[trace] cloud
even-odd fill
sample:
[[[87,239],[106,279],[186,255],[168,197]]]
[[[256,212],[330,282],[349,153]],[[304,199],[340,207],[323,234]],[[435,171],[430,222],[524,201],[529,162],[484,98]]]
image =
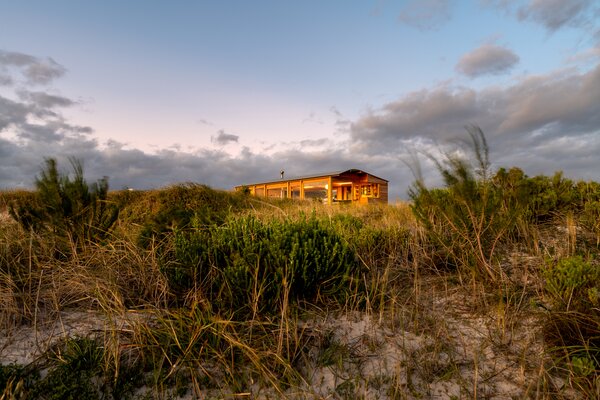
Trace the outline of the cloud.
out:
[[[42,59],[21,53],[0,51],[0,67],[12,83],[18,75],[26,77],[20,88],[14,90],[13,99],[0,94],[0,134],[5,133],[19,141],[24,142],[30,141],[48,144],[64,140],[69,137],[78,138],[82,135],[87,135],[93,131],[90,127],[69,124],[60,112],[61,108],[72,106],[75,102],[68,98],[41,91],[33,91],[28,88],[43,83],[47,83],[63,74],[65,69],[50,59]]]
[[[443,145],[465,137],[464,124],[476,123],[483,128],[497,161],[505,165],[530,166],[535,173],[552,173],[554,169],[562,169],[575,177],[599,179],[593,172],[600,170],[600,159],[589,159],[591,152],[600,153],[600,139],[590,140],[587,146],[569,146],[564,143],[580,143],[586,138],[600,137],[600,64],[584,74],[573,71],[560,71],[550,74],[527,77],[508,87],[491,87],[478,90],[461,87],[440,87],[411,93],[354,121],[351,128],[351,136],[356,151],[375,156],[385,154],[406,154],[409,149],[438,144]],[[584,167],[580,162],[583,156],[589,161]]]
[[[202,119],[198,119],[197,121],[199,124],[211,126],[214,125],[211,121],[207,120],[208,119],[200,118]]]
[[[464,124],[474,123],[482,127],[490,143],[492,160],[498,166],[520,166],[530,175],[541,173],[550,174],[561,168],[569,177],[598,180],[600,144],[600,64],[584,72],[566,70],[524,78],[507,87],[491,87],[480,89],[462,87],[440,86],[413,92],[348,122],[348,129],[336,140],[316,138],[303,142],[276,146],[276,150],[268,152],[242,147],[238,154],[230,154],[219,148],[186,151],[176,148],[166,149],[150,154],[113,140],[101,143],[93,136],[92,128],[71,124],[61,113],[62,109],[77,104],[71,99],[25,88],[14,89],[14,98],[0,96],[0,188],[32,187],[45,157],[56,157],[63,168],[68,169],[68,156],[74,156],[83,160],[87,179],[94,180],[109,175],[111,188],[129,187],[138,189],[157,188],[180,182],[197,182],[221,189],[230,189],[234,186],[264,180],[279,179],[279,170],[284,169],[288,177],[349,168],[359,168],[390,180],[390,200],[406,196],[406,191],[413,178],[403,161],[409,159],[413,150],[435,151],[465,138]],[[239,137],[219,130],[212,142],[222,145],[238,141]],[[429,183],[437,174],[433,167],[424,159],[424,174]],[[345,117],[333,106],[329,111],[340,121]],[[18,69],[10,71],[17,75],[21,73]]]
[[[456,70],[465,75],[472,78],[488,74],[495,75],[506,73],[518,63],[519,57],[509,49],[493,44],[485,44],[466,54],[461,58],[456,66]]]
[[[239,139],[238,135],[231,134],[227,134],[224,130],[219,130],[217,136],[211,136],[211,142],[212,142],[218,145],[223,146],[233,142],[237,143]]]
[[[325,138],[321,138],[319,139],[308,139],[300,141],[300,146],[305,147],[321,147],[327,144],[330,144],[331,142],[329,139]]]
[[[513,0],[482,0],[483,4],[497,9],[507,14],[516,16],[519,20],[523,21],[527,20],[542,25],[548,32],[554,32],[567,26],[587,29],[596,25],[597,15],[597,10],[594,10],[594,0],[529,0],[525,1]]]
[[[402,22],[406,24],[422,30],[429,30],[437,27],[451,18],[452,0],[413,0],[404,6],[398,18]]]
[[[25,101],[16,101],[0,95],[0,134],[4,131],[9,131],[14,136],[23,140],[34,140],[57,141],[69,136],[78,137],[81,135],[90,134],[93,130],[89,127],[69,124],[60,113],[54,110],[55,108],[72,104],[72,101],[61,97],[48,95],[39,93],[34,93],[31,95],[24,95]]]
[[[25,78],[27,84],[46,84],[57,78],[61,77],[67,71],[64,67],[57,63],[51,58],[40,58],[16,52],[12,52],[0,50],[0,71],[6,78],[9,68],[17,68]],[[12,79],[9,81],[3,80],[11,84]]]
[[[311,111],[308,116],[303,119],[302,121],[303,125],[305,123],[314,123],[319,125],[323,125],[324,123],[322,119],[318,116],[317,117],[316,113]]]
[[[12,78],[8,75],[4,74],[0,72],[0,86],[9,86],[13,84],[13,82]]]
[[[581,26],[585,21],[584,14],[592,4],[592,0],[531,0],[528,4],[522,7],[518,10],[518,17],[523,20],[531,20],[541,24],[549,31],[555,31],[567,25],[576,26]]]
[[[53,95],[49,94],[45,92],[41,92],[37,91],[35,92],[25,90],[17,92],[20,99],[28,101],[36,105],[41,108],[47,108],[49,109],[57,107],[67,107],[72,106],[75,102],[67,98],[61,96]]]

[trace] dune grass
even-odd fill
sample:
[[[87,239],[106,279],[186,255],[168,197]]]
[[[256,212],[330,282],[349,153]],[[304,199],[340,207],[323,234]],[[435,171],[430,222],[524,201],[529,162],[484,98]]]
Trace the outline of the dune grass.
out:
[[[113,226],[97,240],[77,240],[44,230],[30,230],[7,215],[11,204],[32,198],[32,192],[5,192],[0,195],[0,326],[4,338],[0,342],[0,393],[2,399],[25,398],[391,398],[592,398],[600,396],[600,299],[597,228],[594,218],[600,196],[597,183],[574,183],[560,176],[528,178],[516,168],[480,178],[465,164],[451,162],[442,166],[448,179],[445,189],[416,188],[412,202],[370,207],[327,207],[308,202],[259,199],[191,184],[144,192],[110,192],[105,200],[118,207],[119,215]]]

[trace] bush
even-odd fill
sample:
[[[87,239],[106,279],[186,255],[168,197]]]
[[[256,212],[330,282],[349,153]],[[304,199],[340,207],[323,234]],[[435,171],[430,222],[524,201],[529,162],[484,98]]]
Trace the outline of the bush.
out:
[[[580,255],[559,260],[555,265],[550,264],[544,271],[544,276],[546,283],[545,287],[546,291],[554,302],[555,308],[566,311],[572,310],[587,313],[595,307],[600,306],[600,266],[584,261]]]
[[[147,192],[143,199],[125,208],[124,212],[129,221],[143,224],[143,228],[138,240],[139,245],[147,248],[152,241],[161,241],[166,235],[174,231],[188,228],[193,218],[197,226],[208,226],[212,224],[222,224],[233,210],[241,210],[247,207],[248,198],[240,193],[230,193],[223,191],[214,190],[205,185],[189,183],[177,185],[158,191]]]
[[[496,281],[503,275],[497,263],[497,249],[499,244],[515,226],[518,210],[503,208],[503,193],[488,179],[489,171],[488,149],[484,134],[479,128],[470,127],[468,131],[472,140],[473,155],[476,161],[475,165],[456,155],[446,154],[446,159],[442,161],[432,158],[442,176],[445,185],[445,189],[428,189],[419,178],[408,192],[413,202],[412,210],[416,218],[425,228],[430,239],[439,250],[438,259],[443,261],[447,268],[457,269],[459,273],[467,273],[477,279]]]
[[[266,312],[275,312],[284,295],[290,300],[303,300],[316,301],[322,296],[330,296],[341,300],[347,297],[356,287],[360,270],[355,255],[332,229],[314,216],[296,221],[273,221],[266,223],[252,217],[231,218],[222,226],[213,225],[208,228],[200,227],[192,231],[177,232],[175,242],[175,263],[170,264],[165,271],[170,282],[179,289],[206,288],[210,298],[231,309],[249,311],[253,308]]]
[[[558,355],[571,363],[576,371],[583,372],[587,371],[586,376],[600,371],[600,267],[596,264],[584,260],[580,255],[562,259],[554,264],[549,264],[545,269],[543,274],[546,281],[545,290],[551,301],[552,305],[545,328],[546,339]]]
[[[11,203],[9,207],[10,214],[27,231],[31,230],[38,233],[50,233],[60,238],[67,239],[79,247],[88,242],[97,242],[105,238],[116,221],[119,209],[107,201],[108,187],[108,178],[101,179],[96,183],[88,185],[83,176],[83,167],[77,159],[71,159],[73,170],[73,177],[59,173],[55,159],[46,159],[46,165],[35,182],[36,192],[32,198],[23,197]]]

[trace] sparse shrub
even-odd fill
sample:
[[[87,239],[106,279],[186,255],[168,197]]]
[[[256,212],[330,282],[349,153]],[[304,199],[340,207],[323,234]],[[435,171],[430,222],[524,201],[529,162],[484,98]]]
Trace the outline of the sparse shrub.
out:
[[[13,399],[25,398],[24,394],[27,390],[40,375],[35,372],[27,371],[26,367],[16,364],[0,365],[0,399]]]
[[[241,390],[248,390],[247,382],[257,379],[268,382],[276,388],[287,379],[295,379],[296,373],[291,369],[289,361],[294,355],[276,353],[273,333],[277,327],[267,323],[247,324],[225,319],[209,310],[202,310],[198,307],[175,309],[162,313],[150,324],[143,323],[135,329],[136,342],[139,347],[144,364],[154,376],[154,384],[158,387],[177,385],[178,375],[185,373],[188,378],[184,385],[185,390],[191,385],[194,389],[237,387]],[[194,397],[201,397],[197,392]]]
[[[595,234],[596,238],[596,246],[600,245],[600,199],[598,200],[593,199],[584,203],[584,207],[581,218],[583,225],[588,228],[591,232]]]
[[[59,238],[67,239],[79,247],[89,242],[98,242],[105,238],[114,224],[118,216],[118,208],[107,201],[108,187],[108,178],[99,179],[97,183],[88,185],[83,176],[83,167],[77,159],[71,159],[73,170],[73,177],[59,173],[55,158],[46,159],[46,165],[37,178],[35,184],[37,189],[33,196],[20,198],[11,204],[9,210],[12,217],[27,231],[31,230],[38,233],[50,233]]]
[[[497,249],[499,244],[514,227],[517,215],[516,210],[502,209],[503,198],[502,192],[488,180],[489,170],[488,149],[484,134],[479,128],[469,127],[468,131],[472,140],[472,150],[476,161],[475,166],[468,161],[456,155],[446,154],[446,159],[442,161],[433,159],[445,183],[445,189],[428,189],[422,180],[418,179],[408,193],[413,201],[412,209],[416,218],[425,228],[431,240],[442,252],[438,255],[447,268],[457,269],[460,274],[465,272],[477,279],[496,281],[502,276],[497,260]]]
[[[57,346],[56,351],[49,356],[50,368],[47,375],[42,379],[36,382],[30,390],[29,397],[37,399],[87,399],[85,400],[100,399],[102,391],[101,380],[93,379],[102,376],[103,367],[104,350],[96,341],[88,338],[69,338]]]

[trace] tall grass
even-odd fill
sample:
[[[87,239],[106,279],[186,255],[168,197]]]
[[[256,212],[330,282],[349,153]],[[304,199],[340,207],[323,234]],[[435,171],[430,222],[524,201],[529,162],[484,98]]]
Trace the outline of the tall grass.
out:
[[[432,190],[417,182],[411,203],[370,207],[324,207],[313,203],[258,199],[190,184],[144,192],[111,192],[106,199],[119,207],[119,219],[101,241],[78,242],[71,238],[28,229],[7,217],[0,221],[0,327],[8,338],[28,328],[37,333],[39,350],[27,366],[0,366],[0,394],[6,398],[25,396],[45,398],[133,398],[140,389],[149,397],[222,397],[309,398],[321,396],[403,398],[436,396],[435,385],[454,385],[456,397],[483,397],[495,394],[492,383],[507,370],[520,370],[518,397],[559,398],[593,396],[598,393],[598,243],[593,219],[598,185],[570,181],[560,175],[530,178],[517,169],[482,172],[487,165],[484,140],[473,132],[474,161],[448,159],[438,164],[448,185]],[[94,316],[102,328],[77,332],[68,315],[80,312]],[[33,194],[13,192],[1,195],[14,203]],[[68,257],[56,257],[56,240],[71,250]]]

